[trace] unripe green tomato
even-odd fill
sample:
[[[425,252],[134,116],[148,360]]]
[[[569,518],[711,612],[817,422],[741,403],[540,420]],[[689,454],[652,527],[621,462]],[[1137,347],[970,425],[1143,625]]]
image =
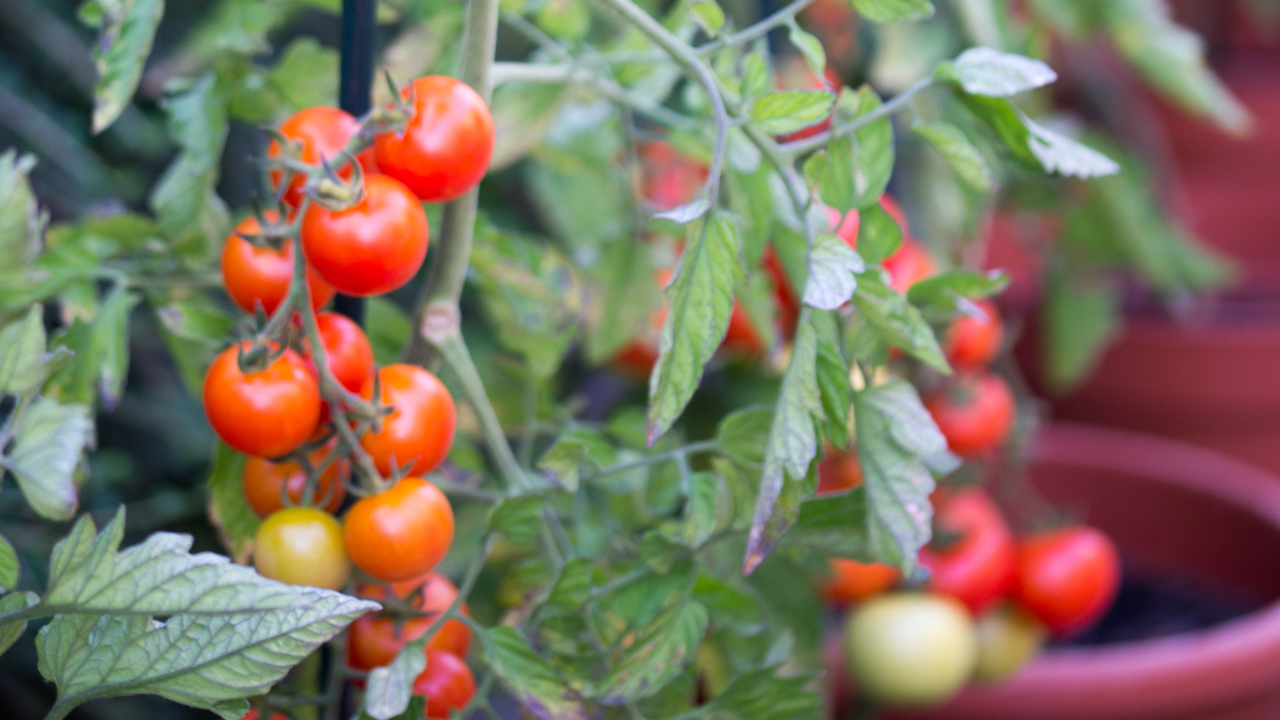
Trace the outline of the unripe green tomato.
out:
[[[350,564],[346,552],[342,529],[334,517],[319,509],[296,507],[276,511],[261,524],[255,538],[254,560],[257,571],[264,576],[287,584],[302,585],[338,590],[345,585],[350,575]]]
[[[973,622],[964,606],[950,597],[913,593],[890,593],[867,601],[849,616],[845,628],[845,651],[851,673],[860,691],[871,700],[887,705],[905,707],[926,707],[942,703],[960,690],[972,675],[977,653],[977,642]]]
[[[1016,605],[1006,604],[992,610],[979,619],[976,626],[978,649],[977,661],[974,672],[974,680],[979,683],[989,684],[1001,682],[1013,676],[1030,662],[1042,647],[1046,636],[1046,628],[1031,615]]]

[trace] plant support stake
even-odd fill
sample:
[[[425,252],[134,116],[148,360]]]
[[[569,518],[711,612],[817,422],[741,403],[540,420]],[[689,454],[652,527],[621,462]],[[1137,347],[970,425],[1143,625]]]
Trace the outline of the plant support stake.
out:
[[[342,13],[339,104],[341,109],[358,118],[366,114],[371,106],[374,65],[376,0],[342,0]],[[334,310],[363,325],[365,302],[363,298],[339,294],[334,301]]]

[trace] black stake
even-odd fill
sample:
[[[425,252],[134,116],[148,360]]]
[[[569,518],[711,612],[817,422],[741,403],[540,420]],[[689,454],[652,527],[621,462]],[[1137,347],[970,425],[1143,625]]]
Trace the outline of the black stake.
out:
[[[370,110],[374,72],[375,20],[376,0],[342,0],[342,22],[339,103],[341,109],[359,118]],[[365,305],[363,298],[339,294],[334,301],[335,310],[359,323],[363,324]]]

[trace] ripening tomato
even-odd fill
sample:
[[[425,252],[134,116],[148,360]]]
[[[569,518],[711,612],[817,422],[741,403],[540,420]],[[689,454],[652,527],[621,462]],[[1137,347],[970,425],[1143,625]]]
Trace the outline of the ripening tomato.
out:
[[[441,381],[427,370],[409,364],[393,364],[381,368],[378,374],[382,404],[392,406],[393,412],[380,420],[379,427],[366,433],[361,439],[361,445],[374,461],[379,471],[385,475],[391,474],[393,465],[399,469],[409,468],[412,474],[425,474],[435,469],[446,457],[452,445],[456,427],[456,411],[453,399]]]
[[[422,200],[428,202],[444,202],[458,198],[476,186],[487,171],[494,147],[494,125],[490,111],[484,100],[468,85],[447,76],[428,76],[417,79],[402,91],[403,98],[412,98],[415,115],[401,133],[391,132],[381,134],[374,140],[379,171],[400,181]]]
[[[221,269],[224,285],[231,299],[246,312],[254,313],[259,304],[267,316],[272,315],[288,293],[294,272],[294,245],[292,240],[286,240],[279,251],[254,245],[240,235],[257,235],[262,229],[257,217],[251,215],[240,222],[226,239],[221,256]],[[311,305],[315,310],[323,306],[336,294],[334,288],[326,282],[308,264],[307,281],[311,297]],[[279,215],[274,211],[265,211],[264,216],[268,222],[275,222]]]
[[[979,370],[987,366],[999,351],[1003,338],[1003,328],[998,309],[989,300],[976,300],[975,304],[980,312],[978,315],[963,315],[954,321],[948,331],[945,343],[946,355],[953,367],[962,370]]]
[[[969,680],[976,660],[977,644],[973,622],[962,605],[950,597],[911,593],[889,593],[869,600],[850,614],[845,626],[845,649],[848,666],[860,691],[872,700],[889,706],[920,707],[935,705],[951,697]]]
[[[1000,377],[987,373],[958,374],[946,389],[930,397],[925,404],[948,443],[950,450],[961,457],[970,458],[984,454],[1003,443],[1012,428],[1016,409],[1012,393]]]
[[[890,286],[902,293],[907,292],[912,285],[935,274],[939,268],[930,254],[921,243],[909,237],[905,237],[902,244],[895,253],[884,260],[882,266],[890,274]]]
[[[428,246],[428,220],[420,202],[403,184],[382,174],[365,178],[365,195],[359,202],[342,210],[330,210],[318,204],[309,205],[301,226],[301,240],[308,260],[320,275],[340,292],[358,296],[378,295],[393,291],[411,280],[422,265]]]
[[[350,566],[344,544],[343,531],[334,517],[319,509],[298,507],[281,510],[268,517],[260,526],[255,537],[254,552],[255,567],[262,576],[289,584],[311,586],[334,590],[344,587],[350,575]]]
[[[324,159],[335,165],[340,161],[339,156],[360,129],[360,123],[348,113],[337,108],[322,106],[317,106],[300,110],[281,124],[277,131],[288,140],[301,144],[300,161],[317,166]],[[294,174],[283,197],[285,203],[295,208],[300,204],[307,177]],[[366,174],[376,172],[376,161],[371,147],[357,155],[357,159]],[[277,157],[282,153],[279,143],[273,139],[268,148],[267,157]],[[270,174],[272,183],[278,187],[282,180],[283,170],[271,169]],[[348,164],[339,171],[339,176],[345,179],[352,178],[353,168]]]
[[[921,549],[919,556],[920,563],[932,572],[926,587],[932,592],[953,597],[960,601],[977,617],[1013,590],[1016,550],[1012,535],[994,502],[980,489],[972,488],[949,493],[938,493],[935,500],[935,524],[945,533],[954,537],[941,547],[932,544]]]
[[[418,477],[405,477],[385,492],[363,498],[352,506],[345,519],[345,536],[349,555],[359,568],[373,577],[386,582],[397,582],[419,577],[432,569],[447,553],[454,535],[454,519],[451,507],[445,495],[434,485]]]
[[[251,343],[247,341],[223,351],[217,356],[206,373],[203,389],[203,403],[210,425],[222,440],[242,454],[263,457],[279,457],[298,447],[311,435],[319,419],[321,399],[317,383],[305,361],[291,349],[286,349],[263,370],[245,374],[239,369],[238,352],[250,348]]]
[[[824,453],[823,459],[818,466],[818,480],[817,495],[839,492],[860,486],[863,482],[863,475],[859,457],[855,449],[842,451],[828,445]]]
[[[392,617],[370,613],[356,620],[351,626],[348,641],[348,664],[358,670],[367,670],[389,664],[408,642],[421,638],[441,614],[448,610],[458,595],[457,588],[446,578],[435,573],[429,573],[424,576],[407,582],[391,584],[391,591],[403,600],[417,593],[416,609],[429,616],[399,621]],[[470,647],[471,629],[459,620],[451,619],[444,622],[427,643],[426,650],[442,650],[465,660]],[[387,597],[385,586],[367,585],[358,587],[358,596],[381,601]],[[462,613],[469,615],[465,602],[461,607]]]
[[[249,711],[241,720],[258,720],[260,714],[258,709],[254,708]],[[271,720],[289,720],[288,717],[280,713],[273,713],[271,716]]]
[[[979,619],[976,625],[978,648],[977,660],[974,671],[974,682],[989,684],[1001,682],[1013,676],[1032,660],[1044,644],[1046,632],[1044,626],[1022,608],[1010,603],[996,608]]]
[[[460,710],[470,703],[476,692],[476,684],[472,672],[463,660],[453,655],[439,650],[429,649],[427,653],[427,665],[424,671],[414,680],[413,693],[427,697],[425,717],[430,719],[448,720],[454,710]]]
[[[894,586],[900,578],[900,571],[896,568],[880,563],[865,563],[845,558],[831,558],[830,563],[832,576],[823,589],[828,602],[835,605],[843,605],[855,603],[885,592]]]
[[[706,182],[709,174],[709,167],[680,153],[666,140],[658,140],[639,144],[638,151],[641,168],[641,193],[643,197],[661,211],[670,210],[693,200]]]
[[[307,480],[306,474],[298,462],[290,461],[276,463],[260,457],[248,457],[244,468],[242,482],[247,501],[257,515],[264,518],[284,507],[282,494],[287,490],[289,500],[295,504],[301,503]],[[344,457],[329,464],[319,478],[311,501],[313,505],[332,513],[340,508],[346,495],[345,479],[349,472],[349,461]],[[333,443],[310,453],[309,460],[313,467],[318,467],[333,450]]]
[[[1018,544],[1016,601],[1046,625],[1054,635],[1065,636],[1081,631],[1099,619],[1109,607],[1118,590],[1121,569],[1117,550],[1109,538],[1099,530],[1084,526],[1072,526],[1026,538]]]

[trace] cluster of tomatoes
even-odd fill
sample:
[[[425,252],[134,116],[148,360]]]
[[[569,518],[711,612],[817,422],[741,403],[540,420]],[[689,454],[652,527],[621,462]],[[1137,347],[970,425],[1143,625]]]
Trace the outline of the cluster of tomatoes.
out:
[[[315,107],[300,111],[280,125],[267,155],[281,207],[244,220],[225,241],[222,274],[229,296],[246,312],[273,317],[256,338],[235,344],[215,358],[205,377],[203,400],[209,422],[225,444],[247,456],[243,476],[244,497],[263,520],[254,541],[254,563],[261,575],[287,583],[333,589],[346,588],[355,565],[370,582],[357,585],[357,594],[379,600],[400,616],[372,615],[359,619],[350,629],[347,663],[357,671],[385,665],[410,641],[420,637],[454,604],[459,590],[433,570],[448,552],[455,532],[452,508],[442,491],[422,477],[440,465],[451,448],[456,426],[455,403],[443,383],[429,371],[406,363],[376,367],[372,346],[360,326],[344,316],[320,310],[338,292],[356,296],[382,295],[403,286],[417,274],[427,253],[428,229],[423,203],[453,200],[471,190],[485,174],[494,143],[493,121],[484,100],[468,86],[450,78],[435,76],[416,79],[392,109],[375,111],[364,123],[335,108]],[[428,668],[415,682],[415,691],[427,695],[427,717],[445,718],[472,698],[476,683],[464,660],[472,635],[466,624],[452,618],[439,626],[427,644]],[[365,490],[339,520],[355,465],[364,468]],[[297,236],[304,258],[307,293],[294,288]]]
[[[926,706],[944,701],[969,682],[996,683],[1013,675],[1036,655],[1047,636],[1066,638],[1088,628],[1106,612],[1119,588],[1120,566],[1117,551],[1108,537],[1096,529],[1078,524],[1016,538],[996,505],[981,488],[940,489],[930,498],[935,510],[935,539],[919,553],[919,563],[930,572],[922,587],[895,589],[903,583],[898,569],[881,564],[833,558],[830,579],[823,590],[829,602],[838,607],[853,606],[845,622],[844,659],[859,692],[880,703],[895,706]],[[819,468],[821,493],[842,491],[861,483],[862,477],[856,454],[830,452]]]

